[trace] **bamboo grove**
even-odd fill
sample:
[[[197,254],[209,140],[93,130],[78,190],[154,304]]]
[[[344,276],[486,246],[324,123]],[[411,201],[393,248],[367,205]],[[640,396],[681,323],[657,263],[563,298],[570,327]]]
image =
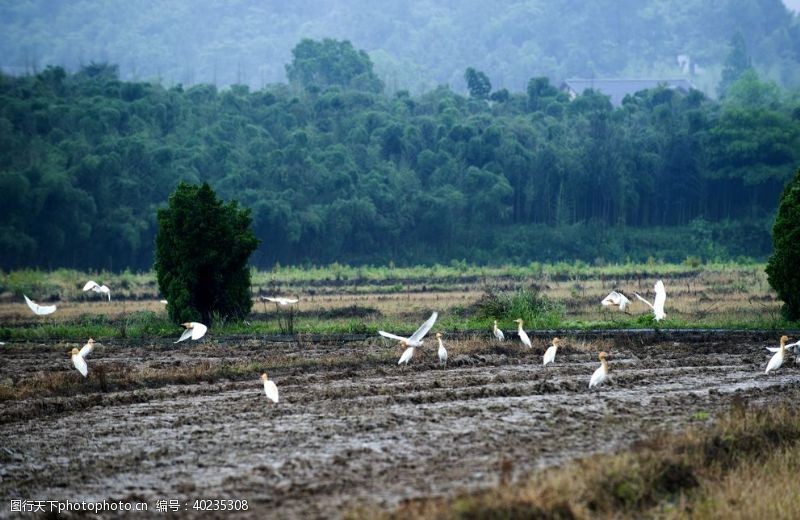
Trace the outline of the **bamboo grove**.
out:
[[[722,101],[711,100],[698,91],[682,92],[662,87],[628,96],[621,107],[613,107],[606,96],[590,90],[572,100],[546,78],[532,77],[524,92],[491,91],[490,78],[472,69],[470,95],[461,95],[443,86],[417,96],[385,93],[368,56],[346,42],[305,40],[296,47],[286,73],[290,82],[254,90],[240,84],[221,90],[205,84],[188,87],[121,81],[114,65],[92,63],[73,74],[55,66],[20,78],[0,74],[0,268],[28,266],[147,270],[152,264],[157,211],[180,181],[209,183],[223,200],[235,200],[252,211],[254,231],[262,244],[251,260],[261,268],[276,264],[378,263],[415,264],[462,260],[484,264],[572,259],[613,261],[655,259],[764,257],[770,253],[770,229],[781,190],[799,164],[800,101],[748,69],[732,82]]]

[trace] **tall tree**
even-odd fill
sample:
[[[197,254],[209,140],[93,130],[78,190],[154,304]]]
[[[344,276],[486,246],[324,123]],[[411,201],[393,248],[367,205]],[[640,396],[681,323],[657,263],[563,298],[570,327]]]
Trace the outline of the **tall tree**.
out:
[[[169,316],[176,322],[199,321],[208,324],[215,318],[244,318],[251,308],[249,257],[259,244],[252,231],[250,209],[239,208],[237,202],[222,203],[207,183],[200,186],[181,183],[170,197],[168,207],[158,210],[158,233],[156,237],[156,256],[155,267],[160,291],[167,299]]]
[[[774,254],[770,257],[766,270],[769,283],[776,291],[783,302],[782,312],[785,318],[792,321],[800,320],[800,271],[797,267],[797,260],[800,256],[800,169],[794,178],[784,189],[773,229]]]
[[[741,32],[737,31],[733,36],[730,43],[731,49],[725,61],[720,82],[718,86],[718,95],[721,99],[725,96],[730,85],[740,78],[745,71],[751,69],[751,60],[748,54],[745,39]]]
[[[480,71],[476,71],[473,67],[468,67],[465,72],[464,77],[471,97],[477,99],[486,99],[488,98],[492,88],[491,83],[487,75]]]

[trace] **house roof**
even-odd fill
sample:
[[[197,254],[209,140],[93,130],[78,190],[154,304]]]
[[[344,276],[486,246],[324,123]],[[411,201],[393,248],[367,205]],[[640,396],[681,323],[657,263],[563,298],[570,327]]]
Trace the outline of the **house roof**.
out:
[[[643,90],[655,88],[661,85],[686,92],[694,88],[690,81],[682,78],[672,79],[662,79],[566,79],[562,85],[562,90],[566,90],[575,95],[580,95],[587,89],[593,89],[609,96],[612,105],[616,107],[621,106],[625,96]]]

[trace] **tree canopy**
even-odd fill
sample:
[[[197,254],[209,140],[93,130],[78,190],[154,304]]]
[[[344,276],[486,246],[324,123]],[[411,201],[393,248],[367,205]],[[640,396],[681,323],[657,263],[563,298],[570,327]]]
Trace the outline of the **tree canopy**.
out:
[[[342,41],[312,44],[318,52],[338,50],[362,65],[330,76],[350,79],[308,89],[279,83],[254,91],[241,84],[220,91],[212,85],[166,87],[158,83],[121,81],[116,66],[94,62],[74,74],[52,66],[33,76],[0,76],[0,232],[0,267],[148,268],[152,264],[157,212],[180,182],[207,183],[224,199],[234,199],[252,210],[253,231],[263,245],[253,255],[255,265],[310,263],[429,263],[465,259],[478,263],[572,260],[682,260],[688,255],[716,258],[744,256],[766,258],[771,249],[769,230],[778,196],[800,161],[800,100],[749,70],[731,85],[723,103],[711,100],[698,91],[682,92],[664,86],[630,95],[616,109],[602,93],[588,90],[572,100],[546,77],[529,78],[525,92],[494,91],[488,99],[463,96],[443,86],[416,97],[403,91],[391,95],[376,92],[370,82],[352,81],[369,70],[369,58]]]
[[[798,258],[800,258],[800,169],[793,180],[788,184],[783,192],[773,230],[774,254],[770,257],[766,270],[770,284],[784,303],[782,307],[782,313],[786,319],[793,321],[800,320],[800,269],[798,269]]]
[[[222,203],[207,183],[197,186],[181,183],[170,197],[168,207],[158,210],[158,232],[156,238],[156,253],[155,268],[160,292],[167,298],[169,315],[176,323],[196,321],[208,324],[217,319],[241,318],[249,314],[251,307],[249,257],[259,244],[251,229],[250,210],[239,208],[236,202]]]

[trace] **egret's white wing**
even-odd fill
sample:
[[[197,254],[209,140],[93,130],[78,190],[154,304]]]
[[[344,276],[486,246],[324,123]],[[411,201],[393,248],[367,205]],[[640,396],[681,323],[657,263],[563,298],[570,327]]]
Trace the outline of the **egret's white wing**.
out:
[[[99,292],[108,296],[108,301],[111,301],[111,297],[110,290],[106,285],[103,285],[98,288],[98,292]]]
[[[776,352],[778,353],[774,354],[769,362],[765,371],[765,374],[773,370],[777,370],[782,365],[783,361],[783,356],[781,352]]]
[[[191,336],[192,340],[197,340],[201,338],[206,334],[207,328],[204,324],[196,322],[192,322],[191,332]]]
[[[283,302],[286,304],[291,304],[296,303],[300,300],[297,299],[283,298]]]
[[[41,306],[30,300],[27,296],[23,295],[29,308],[37,315],[47,315],[53,313],[56,309],[56,305],[48,306]]]
[[[270,380],[266,380],[268,381],[264,381],[264,388],[266,396],[275,403],[278,403],[279,399],[278,389],[275,383]]]
[[[271,297],[262,296],[262,299],[272,302],[277,303],[279,303],[279,300],[275,298]]]
[[[605,371],[601,365],[592,375],[589,385],[589,389],[600,384],[605,381],[607,375]]]
[[[498,328],[496,330],[495,328],[494,334],[495,338],[500,341],[504,341],[505,338],[504,335],[503,331]]]
[[[82,290],[85,291],[93,290],[94,288],[98,287],[98,285],[95,281],[91,280],[87,282],[86,283]]]
[[[381,336],[392,339],[404,342],[404,343],[408,341],[408,338],[402,337],[383,331],[378,330],[378,332]]]
[[[664,317],[664,309],[666,298],[666,294],[663,282],[659,279],[654,286],[655,294],[655,298],[653,307],[657,317],[659,316]]]
[[[84,359],[83,359],[80,354],[72,356],[72,361],[75,368],[85,377],[87,376],[88,372],[88,367]]]
[[[192,328],[187,328],[182,334],[178,340],[173,343],[177,343],[185,340],[191,337],[192,335]]]
[[[601,305],[605,306],[618,305],[620,304],[620,295],[617,291],[612,291],[601,301]]]
[[[421,340],[428,332],[432,327],[438,317],[438,312],[433,312],[430,318],[419,327],[412,335],[409,339],[410,342],[417,342]]]
[[[401,356],[400,360],[398,361],[398,365],[399,365],[403,363],[409,364],[408,363],[412,357],[414,352],[414,347],[410,347],[405,350]]]
[[[79,352],[79,356],[82,358],[92,353],[93,352],[94,344],[92,343],[87,343],[81,348]]]
[[[543,365],[554,362],[555,357],[557,348],[556,346],[550,346],[546,351],[544,355],[543,361]]]
[[[439,347],[438,354],[439,360],[443,363],[447,361],[448,355],[446,350],[441,344]]]
[[[634,293],[637,298],[648,305],[649,307],[655,311],[655,307],[650,302],[639,295],[637,294],[639,293]]]

